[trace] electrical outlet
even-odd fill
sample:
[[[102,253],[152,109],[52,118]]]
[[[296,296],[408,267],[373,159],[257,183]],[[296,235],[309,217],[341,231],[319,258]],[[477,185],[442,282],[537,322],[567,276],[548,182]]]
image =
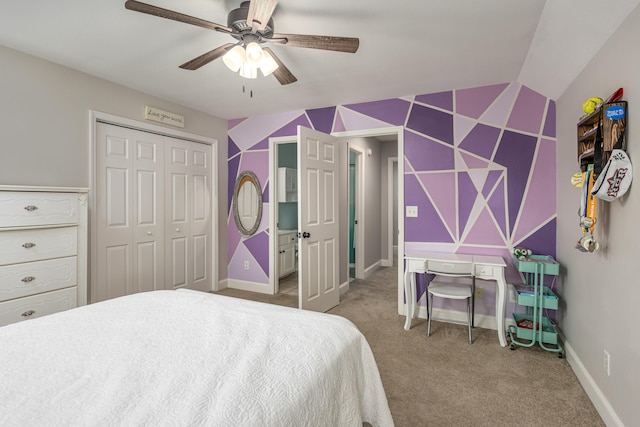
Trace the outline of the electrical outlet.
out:
[[[482,299],[483,297],[483,288],[481,287],[476,286],[475,289],[475,298],[478,299]]]
[[[604,370],[608,377],[609,375],[610,377],[610,354],[605,350],[604,349],[603,366]]]
[[[418,206],[406,206],[406,217],[418,217]]]
[[[250,261],[246,260],[244,262],[244,268],[245,270],[249,270],[249,262]]]

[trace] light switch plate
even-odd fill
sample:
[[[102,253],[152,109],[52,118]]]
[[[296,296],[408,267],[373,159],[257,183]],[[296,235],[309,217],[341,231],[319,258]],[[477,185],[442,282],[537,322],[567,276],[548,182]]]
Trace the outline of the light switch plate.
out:
[[[418,217],[418,207],[416,206],[406,206],[406,217]]]

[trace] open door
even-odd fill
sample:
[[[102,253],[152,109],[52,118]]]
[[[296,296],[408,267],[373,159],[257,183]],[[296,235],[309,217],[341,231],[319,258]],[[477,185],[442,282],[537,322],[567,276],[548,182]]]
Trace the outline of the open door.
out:
[[[303,309],[324,312],[338,305],[340,293],[339,278],[339,210],[340,160],[339,139],[327,134],[298,126],[298,221],[299,237],[298,241],[299,267],[299,307]]]

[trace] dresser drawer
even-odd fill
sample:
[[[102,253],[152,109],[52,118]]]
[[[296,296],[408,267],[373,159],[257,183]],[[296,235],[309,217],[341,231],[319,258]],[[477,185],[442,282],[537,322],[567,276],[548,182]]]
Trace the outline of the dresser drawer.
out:
[[[5,265],[17,263],[72,256],[77,255],[77,227],[60,227],[61,228],[4,231],[0,233],[0,265]]]
[[[77,287],[72,287],[64,289],[13,300],[0,303],[0,326],[2,326],[20,321],[39,317],[77,307]]]
[[[21,192],[0,192],[0,227],[14,227],[51,225],[62,224],[77,224],[79,219],[78,200],[78,193]]]
[[[71,257],[9,265],[0,267],[0,301],[4,301],[8,300],[70,287],[77,285],[77,257]]]

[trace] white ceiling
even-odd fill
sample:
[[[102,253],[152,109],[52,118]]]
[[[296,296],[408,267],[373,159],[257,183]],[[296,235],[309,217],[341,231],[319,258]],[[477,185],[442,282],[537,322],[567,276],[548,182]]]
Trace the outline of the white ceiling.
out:
[[[275,32],[356,37],[360,38],[360,49],[354,54],[279,46],[270,46],[298,79],[293,85],[281,86],[273,76],[245,80],[228,70],[219,59],[195,71],[179,70],[179,65],[222,44],[235,41],[230,36],[210,30],[124,9],[124,0],[4,0],[0,12],[0,44],[223,118],[230,119],[281,111],[322,107],[516,81],[556,100],[611,35],[638,4],[640,0],[324,0],[281,0],[273,14]],[[240,0],[142,0],[151,4],[225,25],[227,13],[240,4]]]

